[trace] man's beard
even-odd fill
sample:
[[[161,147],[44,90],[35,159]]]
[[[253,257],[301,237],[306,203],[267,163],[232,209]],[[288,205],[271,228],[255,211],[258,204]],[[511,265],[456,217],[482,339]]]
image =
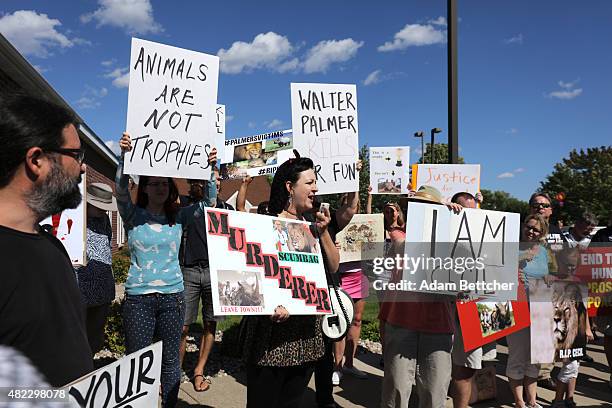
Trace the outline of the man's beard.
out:
[[[78,178],[71,178],[57,162],[53,161],[51,170],[44,181],[39,185],[33,188],[26,200],[28,206],[37,216],[41,220],[58,213],[66,209],[71,209],[75,208],[81,203],[82,199],[79,184],[81,181],[81,175],[79,174]]]

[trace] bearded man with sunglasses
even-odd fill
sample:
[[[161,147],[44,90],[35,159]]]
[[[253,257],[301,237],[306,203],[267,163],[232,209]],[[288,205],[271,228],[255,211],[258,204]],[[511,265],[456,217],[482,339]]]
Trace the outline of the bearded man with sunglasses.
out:
[[[69,208],[76,208],[81,201],[79,186],[85,168],[83,164],[84,155],[77,129],[77,121],[73,114],[64,108],[40,99],[22,95],[10,97],[0,97],[0,200],[0,247],[2,251],[2,282],[0,286],[0,344],[15,348],[28,357],[41,372],[50,385],[56,387],[64,385],[93,370],[93,363],[86,333],[84,314],[79,290],[71,262],[61,242],[40,228],[39,221]]]

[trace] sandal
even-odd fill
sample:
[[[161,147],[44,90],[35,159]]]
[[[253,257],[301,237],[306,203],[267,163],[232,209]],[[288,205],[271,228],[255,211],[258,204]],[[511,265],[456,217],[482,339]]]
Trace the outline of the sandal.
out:
[[[201,374],[198,374],[193,376],[193,386],[195,391],[198,392],[204,392],[209,390],[211,382],[210,379]],[[202,378],[201,382],[199,384],[199,388],[197,385],[197,380],[198,376]]]

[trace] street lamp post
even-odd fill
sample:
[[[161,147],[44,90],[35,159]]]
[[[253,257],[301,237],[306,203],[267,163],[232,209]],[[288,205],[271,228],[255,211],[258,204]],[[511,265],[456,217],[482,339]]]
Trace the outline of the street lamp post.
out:
[[[438,128],[432,128],[431,131],[431,143],[430,147],[431,151],[431,163],[434,163],[435,165],[434,146],[434,138],[436,133],[441,133],[442,131],[442,129]]]
[[[421,140],[421,163],[424,163],[424,131],[418,131],[414,133],[414,137],[422,139]]]

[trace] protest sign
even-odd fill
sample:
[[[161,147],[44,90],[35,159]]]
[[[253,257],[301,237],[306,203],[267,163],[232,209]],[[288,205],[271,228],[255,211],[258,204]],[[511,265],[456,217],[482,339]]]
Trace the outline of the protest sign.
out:
[[[407,207],[405,252],[403,268],[403,280],[410,283],[408,290],[455,295],[459,292],[471,293],[478,296],[500,300],[516,300],[518,281],[518,262],[519,214],[475,209],[464,209],[457,215],[445,206],[415,202],[409,202]]]
[[[518,296],[518,301],[487,302],[483,301],[456,302],[464,348],[465,351],[469,351],[490,343],[517,331],[529,326],[530,322],[529,309],[524,288],[521,284],[517,292]]]
[[[160,341],[150,346],[128,355],[79,379],[63,388],[67,389],[71,406],[75,406],[92,408],[115,407],[125,406],[135,408],[144,408],[157,407],[159,403],[162,351],[162,342]]]
[[[132,42],[128,99],[127,130],[132,140],[132,150],[124,155],[124,173],[154,176],[162,176],[201,179],[208,179],[211,171],[207,158],[215,143],[215,130],[219,61],[218,57],[201,53],[134,38]]]
[[[79,184],[82,200],[77,209],[67,209],[40,222],[40,226],[45,225],[51,226],[51,233],[60,240],[67,252],[73,265],[86,265],[87,262],[86,257],[86,196],[87,192],[85,186],[86,175],[83,173],[81,183]]]
[[[410,189],[410,173],[409,163],[410,147],[370,147],[369,164],[370,162],[370,185],[372,189],[372,194],[407,194]]]
[[[359,191],[359,175],[356,169],[359,148],[358,139],[357,98],[355,85],[291,83],[292,118],[294,145],[302,157],[308,157],[313,160],[317,177],[318,194],[326,194]]]
[[[587,296],[586,286],[576,281],[554,281],[550,286],[542,279],[529,279],[529,299],[531,327],[531,364],[540,364],[579,359],[584,356],[586,345],[586,325],[587,313],[584,301]]]
[[[220,158],[224,157],[225,135],[225,128],[226,120],[225,109],[225,105],[217,104],[215,112],[216,113],[215,126],[215,141],[214,145],[217,150],[217,156]]]
[[[580,250],[578,255],[577,264],[576,276],[579,280],[587,285],[588,291],[587,308],[590,317],[601,316],[608,308],[612,307],[612,247],[608,246],[595,246],[598,244],[592,244],[588,248]]]
[[[371,260],[380,255],[381,244],[384,243],[384,218],[383,214],[356,214],[352,217],[351,221],[343,230],[336,234],[336,240],[340,245],[339,254],[341,263],[364,260]]]
[[[227,179],[241,178],[245,175],[253,176],[266,175],[274,175],[278,166],[290,158],[294,157],[293,150],[293,138],[291,130],[286,130],[227,140],[225,142],[223,161],[221,165],[221,177]]]
[[[480,165],[468,164],[414,164],[412,167],[412,190],[417,190],[422,186],[426,185],[435,187],[439,190],[443,197],[443,202],[450,202],[453,195],[459,192],[467,192],[473,195],[480,191]]]
[[[226,210],[206,208],[205,214],[214,315],[272,315],[277,305],[282,305],[293,315],[309,315],[330,313],[329,295],[319,240],[313,236],[308,222]]]

